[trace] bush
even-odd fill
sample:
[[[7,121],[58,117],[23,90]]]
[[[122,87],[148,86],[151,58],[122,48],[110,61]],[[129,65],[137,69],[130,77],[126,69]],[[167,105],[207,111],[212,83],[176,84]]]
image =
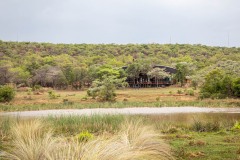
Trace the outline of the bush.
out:
[[[195,94],[193,90],[189,90],[189,94],[190,96],[194,96]]]
[[[8,102],[12,100],[15,96],[15,91],[12,87],[8,86],[0,86],[0,102]]]
[[[186,90],[186,95],[194,96],[194,90],[190,89],[188,90]]]
[[[30,87],[27,91],[27,95],[32,95],[32,89]]]
[[[211,96],[211,93],[207,92],[200,92],[199,95],[200,100],[201,99],[208,98]]]
[[[234,130],[240,130],[240,122],[236,121],[233,127],[231,128]]]
[[[97,97],[98,97],[99,100],[104,101],[115,101],[116,93],[115,94],[116,87],[117,87],[121,86],[125,84],[125,79],[119,79],[113,76],[103,76],[103,78],[100,82],[100,80],[95,80],[93,83],[92,87],[88,89],[87,94],[93,98],[93,99]]]
[[[81,133],[77,135],[78,141],[81,142],[86,142],[92,139],[93,139],[94,135],[93,137],[93,134],[92,134],[87,131],[82,131]]]
[[[178,94],[182,94],[183,93],[182,90],[178,90],[177,92]]]
[[[192,130],[199,132],[215,132],[220,130],[221,129],[221,125],[218,121],[208,122],[194,121],[194,124],[193,122],[191,129],[192,127]]]
[[[214,93],[210,95],[210,98],[213,99],[223,99],[227,97],[227,95],[220,93]]]
[[[41,89],[43,87],[39,85],[34,85],[32,88],[33,91],[37,91]]]
[[[192,79],[191,83],[191,87],[192,86],[194,90],[196,90],[198,86],[198,81],[196,79]]]
[[[235,78],[237,79],[233,80],[233,86],[232,89],[233,87],[234,96],[239,97],[240,97],[240,78]]]
[[[60,97],[60,95],[58,95],[53,91],[48,91],[49,97],[51,99],[57,99],[55,98]]]
[[[240,78],[234,79],[235,78],[231,76],[233,75],[228,75],[223,72],[219,70],[215,70],[211,72],[205,77],[205,82],[201,88],[200,92],[200,96],[201,100],[203,98],[222,99],[228,97],[240,97]]]
[[[87,95],[93,98],[94,100],[98,95],[98,91],[99,93],[100,89],[99,87],[92,87],[94,88],[89,88],[87,91]]]
[[[82,101],[86,101],[88,98],[89,97],[85,96],[81,98]]]

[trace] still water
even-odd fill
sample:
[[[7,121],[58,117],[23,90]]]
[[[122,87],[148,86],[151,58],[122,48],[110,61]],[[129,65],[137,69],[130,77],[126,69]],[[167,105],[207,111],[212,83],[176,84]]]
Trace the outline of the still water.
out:
[[[52,116],[89,116],[98,114],[103,115],[123,114],[126,115],[138,115],[142,116],[149,117],[157,122],[161,122],[182,123],[188,124],[197,121],[201,120],[210,121],[208,120],[217,121],[224,121],[228,122],[235,121],[240,121],[240,108],[218,108],[196,107],[157,107],[159,108],[153,107],[134,107],[130,108],[105,108],[83,109],[73,109],[51,110],[32,111],[10,112],[0,112],[0,117],[9,117],[28,118],[32,118]]]

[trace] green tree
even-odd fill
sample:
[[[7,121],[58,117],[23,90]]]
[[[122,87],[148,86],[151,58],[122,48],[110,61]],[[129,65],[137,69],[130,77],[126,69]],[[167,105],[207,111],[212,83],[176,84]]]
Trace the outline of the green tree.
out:
[[[56,87],[61,88],[67,85],[67,80],[61,69],[59,67],[46,65],[40,68],[36,71],[34,77],[33,75],[32,81],[34,85],[36,84],[40,84],[42,86],[47,86],[55,88]]]
[[[135,63],[130,64],[127,68],[126,71],[127,74],[129,78],[133,79],[134,86],[135,86],[135,82],[136,84],[135,79],[140,77],[139,76],[139,75],[141,71],[141,65],[140,64],[135,62]]]
[[[97,97],[102,101],[115,101],[116,94],[115,92],[116,88],[120,86],[124,86],[125,82],[125,78],[121,79],[117,78],[114,76],[104,76],[102,81],[98,80],[98,79],[94,81],[91,88],[89,88],[88,92],[87,92],[89,96],[93,97],[93,98]]]
[[[180,82],[182,88],[183,84],[184,85],[186,77],[187,76],[189,75],[189,68],[188,63],[184,62],[180,62],[182,63],[178,63],[176,66],[176,69],[177,71],[175,76],[177,81]]]
[[[217,99],[228,97],[233,97],[236,92],[238,89],[238,81],[234,81],[234,77],[233,79],[230,75],[225,74],[223,71],[219,70],[214,70],[205,76],[205,82],[201,88],[200,93],[200,98],[219,98]],[[237,88],[234,88],[235,87]]]
[[[12,63],[9,61],[0,61],[0,86],[1,84],[4,85],[7,83],[10,83],[13,75],[10,71],[12,67]]]
[[[239,97],[240,97],[240,78],[237,78],[233,80],[233,88],[232,86],[233,90],[234,96]]]
[[[11,68],[10,71],[12,75],[12,82],[16,84],[24,83],[27,84],[27,81],[30,77],[30,73],[22,68],[21,67],[17,67],[15,68]]]
[[[153,78],[155,78],[155,79],[157,82],[157,88],[159,85],[158,86],[159,83],[159,79],[170,78],[170,74],[164,71],[164,69],[160,68],[153,68],[152,70],[147,73],[147,75]]]
[[[85,67],[76,67],[74,68],[73,69],[73,75],[74,75],[73,79],[74,85],[72,86],[76,89],[79,89],[83,87],[85,83],[86,81],[87,83],[88,71]]]
[[[101,79],[102,79],[106,76],[113,76],[117,78],[119,78],[120,74],[119,70],[111,68],[112,67],[107,66],[103,66],[99,68],[97,72],[98,78]]]
[[[74,75],[73,68],[72,64],[66,64],[66,66],[65,64],[63,68],[62,66],[62,69],[63,73],[66,78],[67,81],[69,85],[72,85],[74,81]]]

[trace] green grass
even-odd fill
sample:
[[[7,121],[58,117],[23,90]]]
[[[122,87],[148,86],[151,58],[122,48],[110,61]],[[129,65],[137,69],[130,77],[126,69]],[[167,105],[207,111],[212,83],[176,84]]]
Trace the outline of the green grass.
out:
[[[168,140],[173,149],[175,154],[178,158],[179,159],[203,159],[201,160],[210,159],[226,159],[237,160],[240,155],[237,152],[240,147],[240,141],[230,142],[227,141],[227,139],[236,138],[240,139],[240,133],[229,131],[224,134],[226,135],[219,134],[216,132],[206,132],[202,133],[192,132],[182,133],[182,135],[185,134],[190,135],[188,136],[192,138],[191,139],[185,138],[176,138],[182,136],[176,136],[176,134],[171,135],[171,139],[169,140]],[[197,142],[203,142],[201,143],[190,143],[194,141]]]
[[[44,120],[48,123],[54,128],[55,128],[55,133],[58,134],[63,134],[67,136],[74,135],[75,135],[83,131],[88,131],[95,134],[101,134],[105,132],[111,133],[113,134],[117,131],[118,131],[120,124],[127,118],[123,115],[109,115],[105,116],[101,115],[94,115],[92,116],[69,116],[63,117],[65,116],[59,117],[48,117]]]
[[[215,101],[202,101],[198,100],[200,101],[166,101],[146,102],[97,102],[86,104],[77,103],[69,104],[60,103],[58,104],[27,104],[23,105],[5,104],[0,104],[0,111],[20,111],[37,110],[58,109],[73,109],[94,108],[116,108],[137,107],[176,107],[185,106],[206,107],[238,107],[240,106],[240,102],[226,102],[222,101],[222,102],[217,100]]]

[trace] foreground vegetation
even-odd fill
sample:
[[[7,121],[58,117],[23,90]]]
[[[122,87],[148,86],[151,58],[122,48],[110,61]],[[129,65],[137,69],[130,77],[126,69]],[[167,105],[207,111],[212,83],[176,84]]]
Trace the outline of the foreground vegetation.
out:
[[[196,119],[188,123],[183,123],[179,121],[172,121],[162,120],[160,116],[137,116],[107,115],[103,116],[95,115],[91,117],[85,116],[59,117],[50,117],[40,120],[41,124],[38,120],[2,119],[0,121],[1,137],[0,142],[2,147],[1,150],[7,151],[4,156],[11,159],[14,157],[22,157],[27,160],[26,156],[35,156],[39,155],[44,156],[49,155],[52,159],[66,156],[65,159],[79,156],[83,159],[89,158],[92,159],[107,159],[110,157],[116,159],[141,159],[140,157],[147,159],[160,159],[159,156],[171,159],[172,156],[178,159],[227,159],[236,160],[240,158],[240,124],[235,122],[240,118],[228,120],[220,119],[208,119],[200,120]],[[30,145],[36,142],[38,141],[41,149],[36,149],[38,146],[31,147]],[[67,149],[68,153],[62,152]],[[52,157],[54,153],[57,157]],[[13,147],[7,147],[13,145]]]
[[[35,160],[47,159],[52,160],[61,160],[59,159],[68,160],[72,159],[91,160],[107,160],[114,159],[118,160],[147,159],[173,159],[170,153],[169,146],[160,140],[159,136],[151,127],[143,126],[138,122],[126,122],[121,128],[118,133],[116,133],[110,136],[104,135],[99,135],[94,139],[93,136],[85,136],[91,133],[85,132],[78,137],[66,138],[61,138],[53,137],[52,133],[49,129],[45,130],[44,127],[44,123],[39,121],[34,120],[32,121],[26,121],[13,125],[10,130],[12,134],[12,138],[9,144],[13,146],[7,149],[7,151],[0,153],[0,156],[5,159],[14,160],[14,159]]]

